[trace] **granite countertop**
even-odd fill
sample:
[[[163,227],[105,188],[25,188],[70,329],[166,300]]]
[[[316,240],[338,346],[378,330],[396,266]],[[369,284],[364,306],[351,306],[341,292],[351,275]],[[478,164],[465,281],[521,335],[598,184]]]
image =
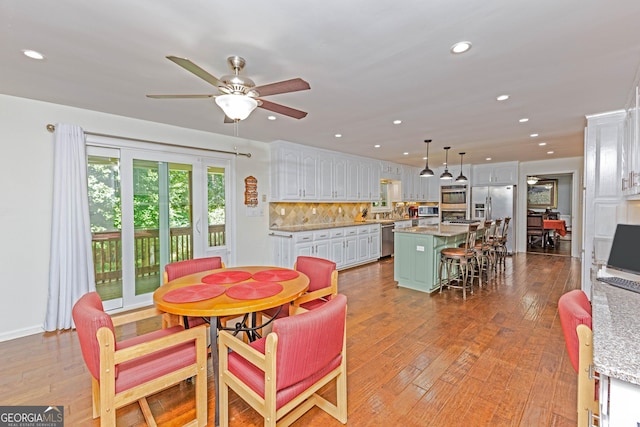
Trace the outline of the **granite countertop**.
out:
[[[640,385],[640,341],[639,337],[640,329],[640,294],[611,286],[597,281],[592,281],[592,300],[594,363],[596,371],[607,376]]]
[[[394,233],[409,233],[429,235],[440,237],[450,237],[465,233],[468,231],[468,225],[463,224],[459,225],[447,224],[439,224],[435,225],[422,226],[394,229]]]

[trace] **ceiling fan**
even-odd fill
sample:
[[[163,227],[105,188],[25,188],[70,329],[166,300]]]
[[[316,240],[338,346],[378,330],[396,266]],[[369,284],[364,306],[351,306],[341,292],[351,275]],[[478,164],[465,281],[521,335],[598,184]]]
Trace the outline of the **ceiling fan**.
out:
[[[235,73],[217,78],[188,59],[172,56],[167,56],[168,59],[204,80],[217,88],[218,94],[146,95],[150,98],[161,99],[190,98],[214,98],[216,103],[225,113],[225,123],[231,123],[246,119],[253,110],[257,107],[298,119],[306,118],[306,112],[269,101],[261,98],[267,96],[310,89],[309,83],[300,78],[296,78],[269,84],[258,86],[250,79],[239,74],[247,63],[242,57],[232,56],[228,58],[228,63]]]

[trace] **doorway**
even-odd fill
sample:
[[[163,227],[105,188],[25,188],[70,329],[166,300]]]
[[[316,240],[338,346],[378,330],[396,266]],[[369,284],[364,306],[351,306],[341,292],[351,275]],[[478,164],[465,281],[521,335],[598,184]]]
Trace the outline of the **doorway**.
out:
[[[523,218],[525,224],[534,224],[538,222],[531,217],[542,215],[543,227],[542,235],[536,230],[534,225],[527,227],[527,253],[538,253],[561,256],[571,256],[572,252],[572,205],[573,173],[559,173],[557,174],[531,175],[527,176],[527,208]]]

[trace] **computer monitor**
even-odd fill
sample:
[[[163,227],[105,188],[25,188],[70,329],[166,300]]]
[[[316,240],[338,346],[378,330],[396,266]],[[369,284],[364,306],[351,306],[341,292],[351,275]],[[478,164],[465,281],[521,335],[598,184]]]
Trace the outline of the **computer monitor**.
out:
[[[640,248],[640,225],[618,224],[615,233],[607,265],[606,267],[635,274],[640,274],[640,257],[638,249]]]

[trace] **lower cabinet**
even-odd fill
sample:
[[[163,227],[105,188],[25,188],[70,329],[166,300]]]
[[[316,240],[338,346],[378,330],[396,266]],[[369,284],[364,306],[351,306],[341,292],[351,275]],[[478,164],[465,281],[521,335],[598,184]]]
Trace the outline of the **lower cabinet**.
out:
[[[640,407],[630,402],[638,402],[640,398],[640,385],[635,384],[615,378],[612,378],[605,375],[600,375],[599,387],[600,417],[600,421],[599,426],[607,427],[626,426],[635,426],[640,425]]]
[[[381,233],[379,224],[365,224],[358,226],[354,226],[326,229],[304,232],[271,232],[274,261],[274,265],[282,267],[291,268],[298,256],[310,256],[328,259],[336,263],[338,270],[378,260],[380,256]]]

